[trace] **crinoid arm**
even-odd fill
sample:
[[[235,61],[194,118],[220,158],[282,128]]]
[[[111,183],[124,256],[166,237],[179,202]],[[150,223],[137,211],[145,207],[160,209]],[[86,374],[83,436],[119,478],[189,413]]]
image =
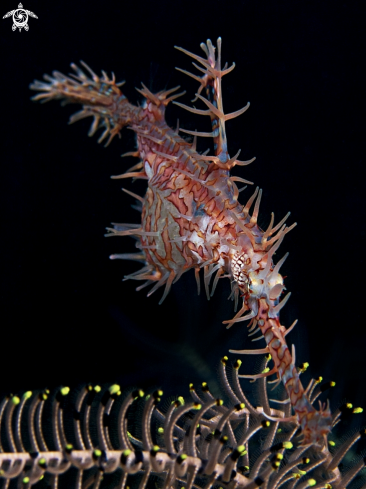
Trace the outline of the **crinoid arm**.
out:
[[[247,397],[239,380],[240,361],[230,366],[225,356],[220,362],[219,373],[222,389],[222,399],[214,398],[206,382],[196,389],[190,384],[190,397],[177,396],[169,403],[162,401],[163,393],[159,388],[146,394],[139,389],[122,392],[118,384],[103,387],[89,384],[74,393],[65,385],[52,394],[47,389],[33,393],[29,391],[7,397],[0,402],[0,441],[0,480],[4,479],[5,488],[13,479],[22,487],[32,487],[44,478],[44,483],[60,489],[71,487],[84,488],[88,487],[112,489],[117,486],[122,489],[135,486],[144,489],[154,485],[186,488],[219,486],[224,488],[253,489],[263,484],[270,489],[276,489],[290,482],[292,488],[301,489],[315,484],[317,488],[350,487],[352,481],[365,466],[365,458],[355,462],[345,473],[341,467],[342,461],[349,457],[353,445],[365,435],[364,430],[354,434],[339,445],[333,455],[329,452],[327,440],[323,439],[319,445],[304,446],[296,417],[289,416],[287,400],[269,399],[266,378],[256,382],[250,398],[257,399],[257,404]],[[67,472],[70,478],[63,479]],[[334,421],[339,421],[339,414]]]

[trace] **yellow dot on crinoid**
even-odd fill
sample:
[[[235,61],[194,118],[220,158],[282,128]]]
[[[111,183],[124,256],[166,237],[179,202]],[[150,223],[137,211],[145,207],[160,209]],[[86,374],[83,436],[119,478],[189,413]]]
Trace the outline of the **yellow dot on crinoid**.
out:
[[[120,390],[120,386],[117,384],[113,384],[113,385],[109,387],[109,391],[111,395],[117,394]]]
[[[293,446],[292,442],[286,441],[282,443],[283,447],[283,448],[288,449],[292,449],[293,447]]]

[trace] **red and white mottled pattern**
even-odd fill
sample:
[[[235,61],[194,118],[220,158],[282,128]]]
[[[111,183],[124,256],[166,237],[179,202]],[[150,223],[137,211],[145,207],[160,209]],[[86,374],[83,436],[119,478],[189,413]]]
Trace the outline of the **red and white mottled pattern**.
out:
[[[201,45],[206,57],[202,58],[183,49],[177,48],[202,65],[203,76],[199,77],[184,70],[179,70],[199,81],[200,85],[196,98],[205,103],[206,109],[197,109],[175,102],[179,106],[195,114],[211,116],[212,133],[197,133],[181,129],[183,133],[213,138],[215,155],[197,153],[195,139],[191,143],[181,137],[178,130],[171,129],[165,122],[166,104],[183,94],[173,94],[177,88],[153,94],[144,86],[139,92],[147,99],[143,106],[137,107],[129,103],[117,84],[113,75],[111,79],[104,73],[101,79],[83,63],[84,68],[89,71],[91,78],[73,64],[76,75],[67,77],[56,71],[52,77],[45,76],[47,83],[35,81],[31,88],[42,92],[33,99],[59,99],[82,104],[83,109],[72,117],[71,122],[93,115],[94,120],[89,135],[101,127],[105,128],[99,142],[109,135],[108,144],[126,125],[137,134],[137,150],[131,154],[139,158],[139,162],[126,173],[113,178],[142,178],[148,180],[145,197],[135,196],[142,204],[141,223],[137,225],[119,224],[108,230],[112,235],[135,236],[138,240],[139,253],[114,255],[110,258],[131,259],[144,262],[144,268],[126,278],[145,281],[138,289],[152,285],[149,295],[165,284],[162,302],[168,293],[173,282],[189,269],[194,269],[199,284],[199,271],[203,267],[206,295],[210,296],[210,280],[214,277],[212,294],[220,276],[230,277],[232,289],[231,298],[237,303],[239,296],[243,299],[242,307],[233,319],[225,322],[229,327],[235,323],[248,320],[251,331],[258,327],[268,346],[259,350],[232,350],[236,353],[265,353],[271,355],[274,365],[271,371],[256,375],[240,376],[254,379],[275,374],[284,383],[297,419],[302,428],[305,443],[320,441],[330,430],[331,416],[328,408],[314,409],[308,399],[299,378],[299,374],[285,340],[286,330],[280,323],[279,312],[289,298],[289,293],[280,303],[280,297],[284,289],[283,280],[279,270],[287,255],[274,265],[272,257],[286,235],[294,226],[287,227],[284,223],[287,216],[273,228],[273,217],[267,230],[263,231],[257,224],[261,192],[257,188],[244,207],[238,202],[239,191],[236,182],[252,183],[230,175],[230,169],[236,165],[244,166],[252,161],[238,161],[238,154],[231,158],[228,153],[225,122],[244,113],[250,104],[231,114],[224,114],[221,87],[222,77],[232,71],[234,66],[221,68],[221,39],[218,38],[218,55],[210,40]]]

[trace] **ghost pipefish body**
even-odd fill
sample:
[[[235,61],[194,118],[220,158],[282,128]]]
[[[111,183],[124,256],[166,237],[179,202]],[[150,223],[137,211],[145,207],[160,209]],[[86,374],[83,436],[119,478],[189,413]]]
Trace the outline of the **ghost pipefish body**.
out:
[[[288,215],[275,226],[273,213],[269,227],[264,231],[258,226],[257,221],[262,191],[257,188],[244,206],[238,202],[239,190],[235,182],[253,183],[229,173],[233,167],[247,165],[255,160],[242,161],[238,159],[240,151],[234,157],[229,156],[225,125],[226,121],[238,117],[248,109],[249,104],[232,113],[224,114],[222,95],[222,78],[233,70],[235,65],[221,67],[221,37],[217,41],[217,51],[210,40],[200,45],[206,57],[201,57],[182,48],[176,48],[194,59],[193,65],[201,72],[200,76],[178,69],[198,81],[199,85],[194,101],[200,100],[206,108],[199,109],[176,102],[172,102],[194,114],[211,117],[212,132],[201,132],[170,128],[165,121],[165,110],[167,105],[186,92],[176,93],[180,86],[153,94],[144,84],[138,91],[146,100],[138,107],[130,103],[120,89],[124,82],[117,84],[113,73],[111,78],[104,71],[101,78],[82,62],[85,72],[76,65],[70,65],[76,73],[68,76],[56,71],[52,76],[45,75],[45,82],[35,81],[30,88],[40,92],[32,99],[44,101],[58,99],[64,102],[81,104],[83,109],[72,116],[70,123],[90,116],[94,119],[89,132],[90,137],[100,128],[105,129],[97,142],[103,142],[107,137],[106,147],[124,126],[135,131],[138,149],[125,155],[138,157],[140,162],[114,179],[139,178],[147,180],[147,190],[144,198],[126,190],[141,203],[141,224],[116,224],[108,230],[108,236],[131,236],[137,239],[138,253],[112,255],[111,259],[132,259],[143,263],[143,268],[125,278],[144,281],[136,290],[152,285],[149,296],[162,286],[165,287],[160,303],[164,300],[172,285],[187,270],[194,269],[199,291],[199,272],[203,267],[206,296],[210,299],[220,278],[228,277],[231,282],[231,297],[236,303],[242,297],[242,306],[233,319],[225,322],[229,327],[238,322],[249,321],[250,332],[259,331],[266,341],[266,347],[258,350],[230,350],[234,353],[251,354],[270,354],[274,364],[273,368],[258,375],[240,375],[245,378],[255,379],[275,374],[285,387],[294,411],[294,417],[301,426],[305,444],[316,443],[329,433],[331,425],[331,414],[328,406],[321,406],[318,412],[310,403],[295,366],[295,348],[290,352],[284,337],[294,325],[287,330],[280,323],[279,314],[289,297],[289,293],[280,301],[284,286],[279,270],[287,255],[274,264],[273,256],[287,234],[296,224],[287,227],[285,223]],[[214,154],[198,153],[196,149],[196,137],[213,138]],[[180,136],[179,132],[193,136],[193,142],[189,142]],[[210,283],[214,276],[211,292]]]

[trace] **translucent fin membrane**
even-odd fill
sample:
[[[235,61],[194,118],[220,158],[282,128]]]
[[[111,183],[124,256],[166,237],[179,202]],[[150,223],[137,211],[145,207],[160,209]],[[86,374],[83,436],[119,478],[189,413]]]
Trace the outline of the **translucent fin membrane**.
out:
[[[12,396],[4,399],[0,404],[0,478],[4,479],[3,487],[8,487],[11,479],[17,479],[19,487],[31,487],[44,478],[45,487],[86,489],[90,487],[96,488],[159,487],[203,487],[254,488],[264,483],[269,488],[278,488],[291,481],[291,487],[308,487],[310,479],[319,487],[329,487],[333,482],[339,487],[347,487],[365,465],[364,459],[358,461],[343,476],[338,467],[354,443],[365,434],[363,430],[339,446],[333,458],[326,445],[302,447],[298,423],[288,421],[288,405],[268,398],[266,378],[257,382],[255,398],[262,403],[258,407],[248,398],[239,382],[238,371],[242,362],[238,361],[227,371],[228,358],[224,357],[220,364],[219,373],[225,401],[213,397],[206,382],[196,390],[190,383],[191,401],[179,396],[164,410],[159,403],[163,394],[160,389],[146,396],[141,389],[122,394],[117,384],[104,388],[88,385],[73,396],[73,402],[68,401],[69,387],[63,387],[51,396],[48,390],[35,394],[28,391],[20,397]],[[277,420],[274,424],[267,419],[268,415],[276,416]],[[276,408],[270,406],[274,401]]]

